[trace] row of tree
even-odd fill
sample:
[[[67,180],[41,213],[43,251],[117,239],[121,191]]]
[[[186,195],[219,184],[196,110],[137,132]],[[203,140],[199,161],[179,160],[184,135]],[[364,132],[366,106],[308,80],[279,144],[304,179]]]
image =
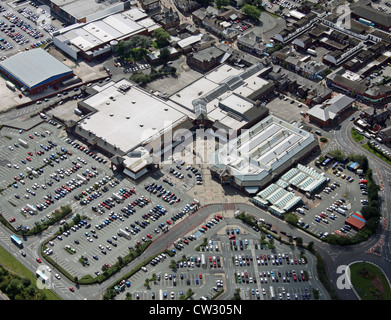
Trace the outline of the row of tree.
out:
[[[143,60],[150,51],[153,46],[161,50],[169,45],[170,34],[162,28],[159,28],[154,31],[152,35],[155,40],[153,41],[151,37],[146,36],[142,35],[136,35],[125,41],[122,41],[117,45],[116,50],[117,55],[122,59],[126,61],[138,61]]]

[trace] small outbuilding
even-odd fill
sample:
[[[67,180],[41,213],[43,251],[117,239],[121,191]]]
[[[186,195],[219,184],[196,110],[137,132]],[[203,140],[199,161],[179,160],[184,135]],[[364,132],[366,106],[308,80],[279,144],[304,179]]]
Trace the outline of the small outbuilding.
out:
[[[366,222],[366,221],[360,212],[354,212],[350,217],[346,219],[345,224],[349,225],[356,230],[360,230],[361,229],[365,226]]]

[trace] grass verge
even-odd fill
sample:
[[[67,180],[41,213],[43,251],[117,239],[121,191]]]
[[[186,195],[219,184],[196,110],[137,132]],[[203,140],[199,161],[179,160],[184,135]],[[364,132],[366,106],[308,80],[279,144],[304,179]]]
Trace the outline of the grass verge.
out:
[[[370,263],[358,262],[351,265],[350,264],[351,282],[355,290],[362,300],[391,300],[391,292],[389,284],[386,277],[380,269],[376,266]]]
[[[37,279],[35,275],[29,270],[4,248],[0,246],[0,264],[5,268],[11,273],[19,276],[23,278],[27,278],[32,282],[30,283],[35,285]],[[35,290],[40,290],[45,296],[47,300],[61,300],[61,298],[56,295],[52,290],[46,289],[37,289]]]

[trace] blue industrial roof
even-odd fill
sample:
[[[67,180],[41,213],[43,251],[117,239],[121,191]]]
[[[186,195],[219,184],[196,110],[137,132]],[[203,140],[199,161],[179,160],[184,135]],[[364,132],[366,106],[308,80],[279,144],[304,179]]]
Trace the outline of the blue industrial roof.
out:
[[[32,89],[50,82],[62,77],[73,73],[72,69],[68,67],[41,48],[39,48],[28,51],[21,52],[5,60],[0,63],[0,68],[24,85],[29,89]]]

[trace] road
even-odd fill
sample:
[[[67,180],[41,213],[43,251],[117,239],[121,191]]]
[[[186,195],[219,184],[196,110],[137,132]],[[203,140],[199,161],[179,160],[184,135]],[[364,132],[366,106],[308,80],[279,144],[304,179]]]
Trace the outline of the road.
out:
[[[390,244],[390,218],[388,208],[391,208],[391,199],[386,195],[391,195],[391,189],[389,183],[384,183],[383,188],[379,194],[382,201],[381,214],[381,222],[379,228],[378,233],[365,242],[357,245],[348,247],[322,246],[315,246],[324,257],[329,273],[331,282],[335,284],[340,275],[335,272],[340,265],[347,265],[355,261],[369,261],[379,266],[385,273],[390,280],[391,278],[391,271],[389,267],[391,257]],[[353,122],[346,120],[340,126],[339,130],[332,130],[331,132],[335,147],[340,149],[347,153],[360,153],[366,155],[369,161],[369,165],[373,170],[374,179],[387,181],[387,173],[391,172],[391,166],[386,163],[362,147],[352,139],[350,131],[353,126]],[[342,299],[354,299],[355,296],[352,290],[337,290]],[[379,254],[371,253],[370,250],[377,247],[380,251]]]
[[[391,199],[387,196],[391,194],[391,188],[387,181],[387,176],[391,171],[391,166],[381,160],[363,148],[351,138],[350,131],[354,124],[346,119],[336,130],[329,131],[330,136],[333,147],[342,149],[346,153],[362,153],[368,157],[370,167],[373,169],[375,179],[385,182],[380,193],[382,204],[381,210],[382,216],[379,232],[367,241],[358,245],[342,247],[329,245],[321,242],[304,232],[295,229],[279,219],[265,212],[250,204],[235,204],[237,210],[242,210],[261,218],[265,218],[279,229],[285,229],[292,228],[289,232],[303,238],[304,243],[313,242],[325,261],[330,281],[334,286],[341,299],[356,299],[354,291],[346,289],[338,289],[336,285],[341,273],[337,272],[340,266],[349,264],[355,261],[362,260],[371,262],[379,266],[391,280],[391,272],[389,265],[391,260],[390,237],[391,224],[388,210],[391,206]],[[100,300],[103,292],[117,279],[121,277],[147,257],[155,254],[167,248],[177,239],[203,223],[208,216],[215,213],[224,211],[224,204],[217,204],[205,206],[194,214],[174,224],[169,232],[153,243],[142,256],[131,263],[109,280],[99,285],[81,286],[73,294],[68,290],[69,286],[76,286],[64,277],[59,281],[55,281],[53,290],[64,299],[81,300],[85,299],[92,300]],[[54,232],[56,228],[50,228],[39,237],[33,237],[25,241],[25,250],[27,257],[22,257],[19,249],[14,246],[9,239],[11,234],[8,229],[0,225],[0,245],[5,248],[31,271],[35,273],[38,264],[34,259],[39,256],[40,243]],[[21,116],[16,109],[0,115],[0,122],[17,118]],[[378,253],[372,253],[374,248],[378,249]],[[28,116],[28,110],[26,110],[26,116]]]

